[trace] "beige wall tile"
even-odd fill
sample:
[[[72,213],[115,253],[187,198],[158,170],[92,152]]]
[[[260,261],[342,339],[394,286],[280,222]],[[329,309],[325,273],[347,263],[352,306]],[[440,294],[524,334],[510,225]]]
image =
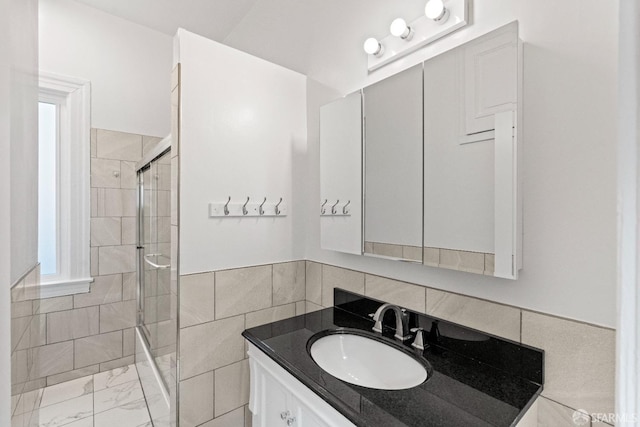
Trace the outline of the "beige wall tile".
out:
[[[389,244],[385,243],[377,242],[373,242],[373,253],[377,255],[398,258],[402,258],[403,254],[403,249],[402,245]]]
[[[295,303],[295,312],[296,316],[305,314],[306,312],[306,301],[300,301]]]
[[[215,415],[219,416],[237,408],[240,408],[249,402],[249,367],[248,358],[239,362],[220,368],[215,371]]]
[[[295,261],[293,262],[281,263],[273,265],[273,305],[279,305],[305,300],[305,261]]]
[[[116,331],[108,333],[92,336],[75,340],[74,356],[75,364],[74,368],[76,369],[108,361],[121,358],[122,356],[122,331]]]
[[[137,189],[137,174],[135,168],[136,166],[136,162],[121,161],[120,164],[121,175],[120,178],[120,188],[127,189]]]
[[[159,137],[147,136],[143,136],[143,155],[150,151],[154,147],[163,139]]]
[[[104,333],[133,327],[136,325],[136,312],[137,302],[134,300],[128,300],[109,304],[104,304],[100,306],[100,318],[99,323],[100,329],[100,333]]]
[[[99,310],[97,306],[89,307],[51,313],[47,314],[47,343],[53,343],[99,334],[99,329],[98,325],[99,317]]]
[[[122,233],[121,226],[121,219],[116,217],[101,217],[99,218],[91,218],[90,232],[91,236],[91,246],[107,246],[120,245]]]
[[[123,330],[123,357],[134,355],[135,351],[135,330],[136,329],[132,328],[127,329]]]
[[[96,158],[91,158],[91,179],[90,184],[92,188],[120,188],[121,180],[121,169],[120,162],[116,160],[112,160]]]
[[[374,252],[373,242],[365,241],[364,244],[364,253],[366,253],[373,254]]]
[[[107,246],[99,248],[99,272],[101,276],[119,273],[134,272],[136,268],[136,246],[132,245],[128,245],[124,246]]]
[[[122,227],[122,231],[121,244],[126,245],[133,245],[137,244],[137,219],[134,217],[122,217],[121,220]]]
[[[252,427],[252,417],[253,415],[249,409],[248,405],[245,405],[244,409],[245,415],[245,427]]]
[[[198,274],[181,276],[180,279],[180,326],[181,328],[211,321],[215,319],[215,274],[212,272]]]
[[[98,194],[99,190],[96,188],[91,188],[90,191],[90,216],[93,217],[97,217],[98,215]]]
[[[520,309],[460,295],[427,288],[427,314],[482,331],[516,341],[520,341]]]
[[[90,157],[95,158],[97,155],[97,129],[93,128],[91,128],[90,133]]]
[[[440,256],[439,267],[482,274],[484,271],[484,254],[480,253],[444,249],[440,249]]]
[[[246,323],[245,328],[250,328],[292,317],[296,315],[296,303],[290,303],[292,304],[283,305],[265,309],[249,313],[246,314]]]
[[[44,299],[32,300],[34,314],[44,314],[52,312],[67,310],[74,308],[73,305],[73,296],[64,296],[58,297]]]
[[[305,313],[310,313],[316,311],[318,311],[323,309],[325,308],[321,306],[316,304],[309,301],[306,301],[305,309]]]
[[[364,294],[364,273],[348,270],[343,268],[326,265],[322,265],[322,306],[327,307],[333,306],[333,298],[334,288],[338,287],[350,291],[361,294]]]
[[[186,328],[180,330],[181,379],[185,379],[241,360],[245,357],[244,348],[244,340],[241,334],[245,328],[244,315],[233,317],[206,323]]]
[[[130,189],[122,189],[100,188],[98,190],[97,188],[96,203],[97,212],[95,216],[100,217],[120,217],[125,216],[132,217],[136,217],[136,203],[137,191]]]
[[[548,398],[574,408],[584,409],[589,413],[614,413],[615,365],[615,331],[590,325],[522,310],[522,343],[545,349],[545,381],[543,395]]]
[[[83,294],[77,294],[73,296],[73,302],[74,308],[78,308],[115,302],[122,300],[122,274],[112,274],[114,275],[98,276],[94,277],[94,282],[90,284],[90,292]]]
[[[213,409],[214,405],[214,372],[210,371],[200,375],[196,376],[180,382],[180,411],[180,427],[195,427],[214,418],[214,413]]]
[[[176,156],[171,159],[172,187],[170,193],[170,207],[171,225],[178,225],[178,182],[179,158]]]
[[[426,288],[420,286],[372,275],[365,274],[365,295],[385,302],[389,302],[412,310],[424,313],[425,311]]]
[[[493,276],[495,272],[495,255],[493,254],[486,253],[485,256],[485,265],[484,270],[485,268],[484,274],[486,275]]]
[[[132,355],[125,357],[105,362],[99,364],[100,372],[109,371],[118,368],[126,367],[135,363],[135,357]]]
[[[99,372],[99,364],[90,366],[53,375],[51,375],[46,378],[46,385],[49,386],[69,381],[86,376],[95,374]]]
[[[221,271],[215,273],[215,287],[216,291],[215,314],[217,319],[258,310],[272,306],[272,265],[252,267]]]
[[[250,424],[246,424],[244,421],[245,415],[245,406],[232,411],[218,417],[208,422],[201,425],[200,427],[250,427]]]
[[[99,273],[99,249],[96,247],[92,247],[90,250],[90,268],[91,276],[94,277],[98,275]]]
[[[142,136],[128,133],[97,129],[97,157],[99,158],[120,160],[137,161],[141,159],[142,155]]]
[[[538,411],[538,427],[575,427],[579,425],[586,426],[591,426],[590,416],[586,414],[577,416],[587,417],[585,418],[576,418],[576,420],[588,420],[583,424],[575,423],[573,417],[576,410],[545,398],[541,396],[537,399]]]
[[[322,264],[310,261],[306,261],[306,300],[314,303],[318,305],[322,305]]]
[[[47,341],[46,324],[47,326],[47,315],[42,314],[40,315],[34,315],[31,319],[29,327],[29,339],[27,347],[35,347],[40,346],[51,343]]]
[[[135,272],[130,273],[125,273],[122,275],[123,279],[122,292],[122,299],[125,300],[137,299],[137,276]]]
[[[403,258],[409,260],[417,261],[422,262],[422,248],[417,246],[403,246]]]
[[[38,302],[42,300],[37,300],[33,301],[17,301],[11,303],[11,318],[14,318],[30,316],[34,313],[33,309],[36,302],[40,303]]]
[[[46,377],[50,375],[54,375],[63,372],[73,370],[74,356],[74,341],[67,341],[65,342],[57,343],[33,348],[29,350],[32,363],[29,372],[29,378],[33,379]]]

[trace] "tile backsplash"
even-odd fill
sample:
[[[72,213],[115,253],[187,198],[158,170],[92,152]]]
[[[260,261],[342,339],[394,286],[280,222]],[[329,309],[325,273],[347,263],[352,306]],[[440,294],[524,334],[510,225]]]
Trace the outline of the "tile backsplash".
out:
[[[243,405],[245,426],[250,426],[250,413],[247,409],[249,382],[245,351],[239,333],[244,329],[333,306],[334,288],[338,287],[356,293],[396,304],[423,313],[545,350],[545,383],[538,415],[540,425],[568,426],[573,411],[580,408],[590,413],[614,413],[615,330],[526,310],[362,272],[310,261],[293,262],[181,276],[181,393],[201,396],[194,400],[182,400],[180,410],[182,426],[212,426],[229,419],[241,426]]]

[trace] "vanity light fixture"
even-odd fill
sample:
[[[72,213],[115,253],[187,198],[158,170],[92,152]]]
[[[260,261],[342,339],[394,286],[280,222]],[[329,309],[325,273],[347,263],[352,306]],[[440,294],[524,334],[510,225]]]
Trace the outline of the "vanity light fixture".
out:
[[[429,0],[425,7],[425,15],[430,19],[441,25],[445,23],[449,16],[449,11],[444,5],[443,0]]]
[[[467,25],[469,17],[468,13],[470,0],[424,0],[424,8],[417,18],[410,21],[403,18],[395,18],[389,28],[390,34],[380,39],[372,38],[367,39],[364,44],[364,49],[367,54],[367,69],[371,72],[430,44]],[[440,49],[434,48],[434,53]]]
[[[382,56],[384,52],[384,48],[382,44],[375,38],[368,38],[364,43],[364,48],[365,52],[376,57]]]
[[[390,32],[393,36],[398,37],[404,40],[409,41],[411,40],[414,34],[413,28],[408,25],[404,19],[400,18],[396,18],[390,25]]]

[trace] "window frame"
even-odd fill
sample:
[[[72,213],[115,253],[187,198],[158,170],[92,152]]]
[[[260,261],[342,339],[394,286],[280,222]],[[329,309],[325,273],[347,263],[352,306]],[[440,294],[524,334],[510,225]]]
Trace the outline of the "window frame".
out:
[[[55,103],[58,107],[58,185],[58,228],[57,255],[58,271],[56,275],[41,275],[41,298],[75,294],[88,292],[92,281],[90,261],[90,82],[83,80],[40,71],[39,80],[39,102]]]

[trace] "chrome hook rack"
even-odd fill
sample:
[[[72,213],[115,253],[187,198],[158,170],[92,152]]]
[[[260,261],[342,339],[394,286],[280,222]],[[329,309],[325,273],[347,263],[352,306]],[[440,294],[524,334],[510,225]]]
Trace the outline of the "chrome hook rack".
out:
[[[322,216],[351,216],[350,209],[351,209],[350,205],[351,201],[349,200],[345,203],[341,203],[340,199],[336,199],[335,203],[331,204],[331,208],[329,212],[325,207],[329,201],[329,199],[325,199],[321,205],[320,214]]]
[[[254,201],[259,199],[247,195],[245,203],[239,201],[234,203],[231,196],[227,196],[226,201],[218,202],[209,202],[209,217],[219,217],[223,218],[240,217],[284,217],[287,213],[287,207],[283,201],[283,197],[273,198],[262,196],[262,202]],[[235,200],[240,199],[236,197]],[[271,198],[272,202],[269,201]]]

